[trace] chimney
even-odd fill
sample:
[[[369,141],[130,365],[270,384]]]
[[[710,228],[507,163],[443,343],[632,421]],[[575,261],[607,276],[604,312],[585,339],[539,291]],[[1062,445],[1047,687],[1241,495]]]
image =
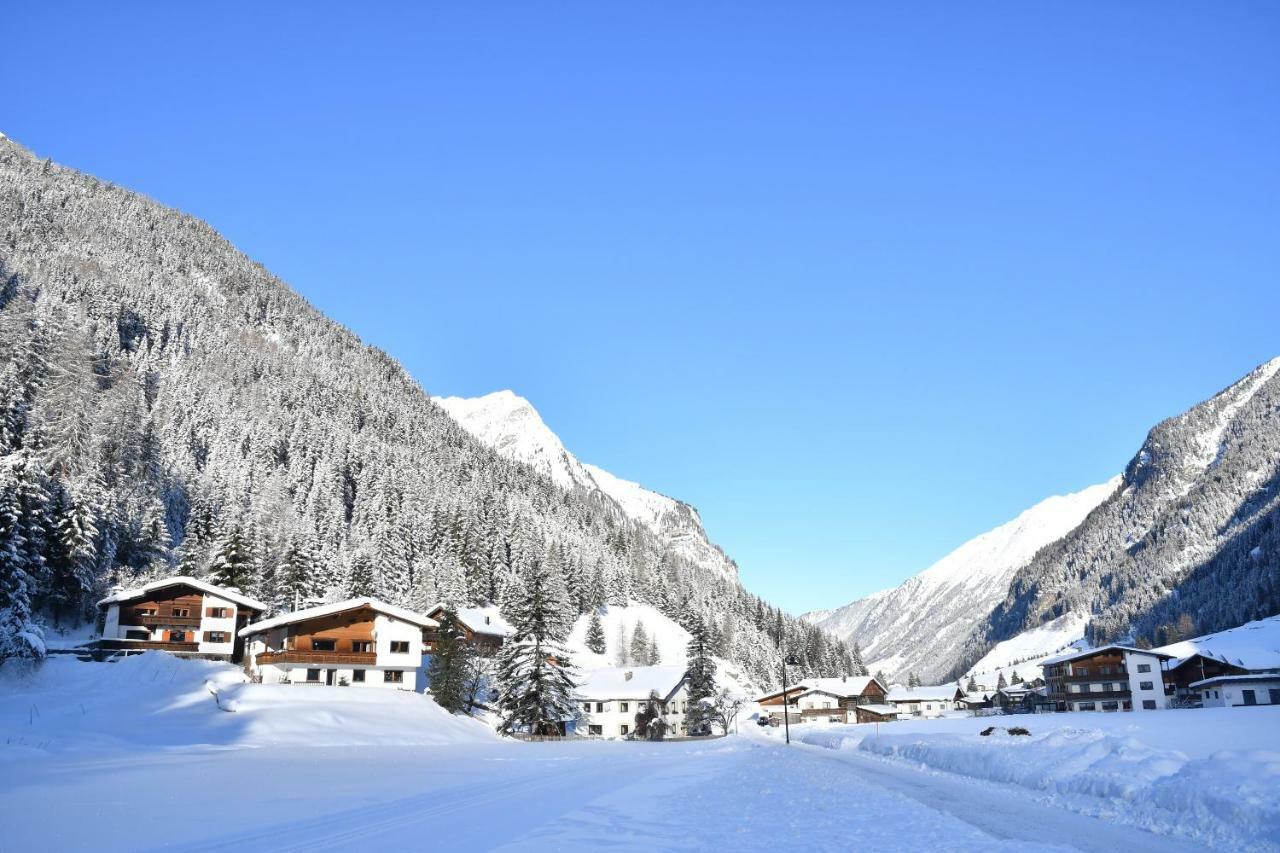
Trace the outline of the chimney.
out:
[[[624,672],[624,681],[630,681],[633,676],[633,672],[629,670]]]

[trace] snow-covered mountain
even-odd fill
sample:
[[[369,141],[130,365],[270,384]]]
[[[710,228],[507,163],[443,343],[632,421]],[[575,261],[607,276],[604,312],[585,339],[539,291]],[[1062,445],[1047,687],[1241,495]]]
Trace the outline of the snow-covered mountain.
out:
[[[596,466],[583,463],[570,453],[528,400],[507,389],[475,398],[439,397],[433,399],[475,438],[510,459],[526,463],[566,490],[577,490],[611,504],[626,518],[643,526],[659,537],[665,545],[689,561],[727,577],[737,577],[737,565],[709,540],[696,509],[688,504],[650,490],[637,483],[620,478]]]
[[[900,586],[878,592],[832,611],[815,611],[802,617],[849,642],[861,642],[864,660],[872,671],[881,670],[898,681],[912,671],[927,682],[939,680],[954,664],[956,651],[976,626],[1007,594],[1011,578],[1043,547],[1071,531],[1118,487],[1118,477],[1070,495],[1050,497],[1030,508],[1011,521],[970,540]]]

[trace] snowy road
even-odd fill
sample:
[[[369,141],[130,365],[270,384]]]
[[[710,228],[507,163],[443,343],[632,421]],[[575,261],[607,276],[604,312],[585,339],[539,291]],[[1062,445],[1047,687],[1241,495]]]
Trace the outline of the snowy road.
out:
[[[0,763],[0,850],[232,850],[465,849],[519,851],[562,850],[771,850],[803,844],[807,849],[843,850],[885,845],[942,845],[950,849],[1187,850],[1171,840],[1043,805],[1025,793],[859,755],[796,745],[787,748],[753,734],[703,743],[478,744],[436,747],[339,747],[169,751],[104,758],[61,756]]]

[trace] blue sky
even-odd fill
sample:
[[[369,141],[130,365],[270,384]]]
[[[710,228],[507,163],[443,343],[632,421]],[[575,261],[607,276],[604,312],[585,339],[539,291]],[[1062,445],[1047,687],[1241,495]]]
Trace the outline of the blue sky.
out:
[[[912,4],[910,11],[881,4],[482,4],[291,5],[57,4],[17,3],[6,7],[0,130],[38,152],[202,217],[332,316],[396,357],[434,394],[476,395],[508,387],[529,398],[579,457],[697,505],[712,536],[740,563],[747,587],[794,611],[834,605],[897,582],[1044,497],[1101,482],[1121,469],[1154,423],[1210,395],[1280,350],[1280,7],[1264,3]]]

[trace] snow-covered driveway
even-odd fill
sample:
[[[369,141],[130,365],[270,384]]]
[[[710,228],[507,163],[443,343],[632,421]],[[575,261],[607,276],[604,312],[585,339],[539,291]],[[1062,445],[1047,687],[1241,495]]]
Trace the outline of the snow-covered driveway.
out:
[[[427,850],[753,850],[793,848],[844,850],[910,843],[953,850],[1026,849],[1180,849],[1169,840],[1042,805],[1022,793],[862,757],[746,736],[699,743],[494,743],[452,746],[271,748],[174,751],[78,758],[65,754],[0,763],[0,850]]]

